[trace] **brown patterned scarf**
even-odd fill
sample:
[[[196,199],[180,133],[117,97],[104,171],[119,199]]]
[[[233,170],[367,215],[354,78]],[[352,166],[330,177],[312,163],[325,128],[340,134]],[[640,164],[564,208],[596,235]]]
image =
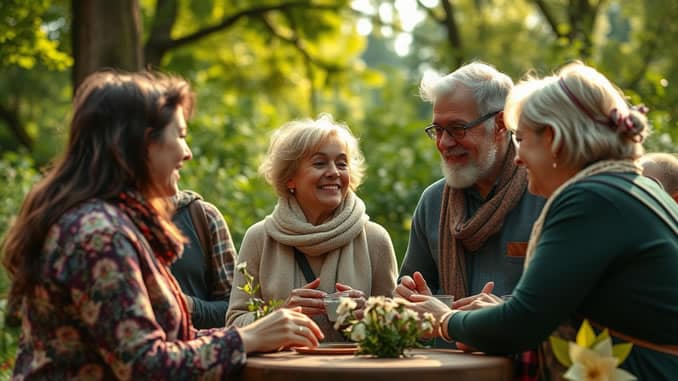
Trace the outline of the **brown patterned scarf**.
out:
[[[454,295],[456,299],[468,296],[468,279],[466,266],[465,251],[476,251],[484,244],[487,239],[501,229],[506,215],[516,205],[523,195],[527,185],[526,169],[517,166],[514,162],[516,151],[514,143],[510,143],[500,173],[496,192],[493,197],[485,202],[472,217],[466,220],[466,201],[463,189],[453,189],[446,185],[443,190],[440,221],[439,240],[440,265],[439,276],[443,290],[448,294]]]
[[[169,265],[177,259],[183,249],[182,243],[174,241],[164,228],[163,223],[160,217],[153,207],[146,201],[142,195],[134,191],[128,190],[121,193],[111,201],[125,213],[138,228],[151,247],[156,257],[166,265]]]

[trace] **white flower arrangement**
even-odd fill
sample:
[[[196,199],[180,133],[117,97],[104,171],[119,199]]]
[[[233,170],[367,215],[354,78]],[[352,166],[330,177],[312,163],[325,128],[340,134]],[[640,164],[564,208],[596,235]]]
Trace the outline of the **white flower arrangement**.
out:
[[[343,328],[344,334],[352,340],[358,343],[359,348],[356,354],[372,355],[377,357],[394,358],[405,356],[404,350],[408,348],[422,347],[418,340],[423,334],[432,333],[434,325],[434,317],[429,313],[424,314],[422,318],[415,312],[406,308],[406,302],[402,299],[393,299],[380,296],[378,297],[371,297],[366,301],[362,319],[358,319],[355,314],[357,307],[356,302],[348,298],[342,298],[337,310],[338,316],[335,326],[336,330]]]

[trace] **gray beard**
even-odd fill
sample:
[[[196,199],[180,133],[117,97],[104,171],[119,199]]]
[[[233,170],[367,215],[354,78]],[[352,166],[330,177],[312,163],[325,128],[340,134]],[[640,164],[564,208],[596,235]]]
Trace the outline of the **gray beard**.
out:
[[[441,164],[441,169],[448,185],[449,186],[454,189],[462,189],[470,187],[480,179],[488,175],[496,162],[497,154],[497,145],[491,144],[485,157],[485,158],[478,163],[471,163],[461,166],[448,164],[442,157]]]

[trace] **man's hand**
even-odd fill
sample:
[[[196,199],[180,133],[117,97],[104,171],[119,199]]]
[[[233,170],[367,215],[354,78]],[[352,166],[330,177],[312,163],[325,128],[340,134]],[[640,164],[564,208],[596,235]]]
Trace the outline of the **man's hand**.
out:
[[[401,279],[399,284],[394,291],[394,296],[399,296],[408,300],[410,300],[410,297],[415,294],[432,295],[430,288],[428,286],[426,281],[421,273],[417,271],[418,272],[414,272],[412,277],[408,276],[403,276]]]
[[[425,313],[429,313],[433,316],[435,323],[434,327],[438,327],[444,316],[451,311],[449,307],[434,297],[427,295],[413,293],[406,305],[410,310],[417,312],[422,317]],[[440,335],[440,333],[437,328],[429,335],[424,335],[423,339],[430,339]]]
[[[494,286],[494,282],[489,281],[482,289],[481,293],[457,300],[453,304],[453,309],[466,310],[471,310],[494,306],[503,303],[502,299],[492,293]]]

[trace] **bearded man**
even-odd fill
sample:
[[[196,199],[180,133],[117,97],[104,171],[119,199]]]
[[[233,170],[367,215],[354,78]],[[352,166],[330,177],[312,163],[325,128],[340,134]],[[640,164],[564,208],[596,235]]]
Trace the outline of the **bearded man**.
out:
[[[413,293],[451,294],[456,300],[483,292],[509,296],[521,276],[525,254],[533,222],[537,219],[545,200],[527,192],[527,171],[514,163],[516,148],[511,136],[504,124],[503,109],[506,97],[513,85],[511,78],[482,62],[472,62],[445,76],[428,75],[420,82],[421,99],[433,103],[433,123],[424,130],[434,140],[441,157],[441,166],[444,177],[425,189],[414,212],[408,246],[400,271],[400,282],[394,295],[407,298]]]

